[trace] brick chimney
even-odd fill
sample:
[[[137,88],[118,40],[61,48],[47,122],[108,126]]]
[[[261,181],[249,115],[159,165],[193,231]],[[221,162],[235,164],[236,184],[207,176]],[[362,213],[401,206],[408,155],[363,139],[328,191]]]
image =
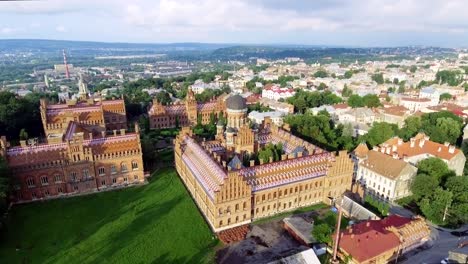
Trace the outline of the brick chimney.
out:
[[[452,154],[453,154],[455,150],[455,146],[454,145],[450,145],[449,148],[448,152]]]
[[[415,145],[415,138],[411,138],[410,141],[410,146],[412,149]]]

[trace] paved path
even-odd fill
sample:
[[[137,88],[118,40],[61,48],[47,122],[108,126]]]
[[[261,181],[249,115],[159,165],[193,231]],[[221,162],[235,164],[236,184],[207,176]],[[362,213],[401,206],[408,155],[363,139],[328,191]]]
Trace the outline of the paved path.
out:
[[[468,239],[468,237],[459,237],[455,236],[450,233],[453,230],[438,228],[440,227],[431,226],[431,239],[426,245],[419,249],[410,252],[402,257],[399,262],[404,264],[425,263],[429,264],[436,263],[440,263],[440,261],[448,256],[448,251],[457,248],[458,242]],[[466,226],[457,230],[464,230],[468,227]]]

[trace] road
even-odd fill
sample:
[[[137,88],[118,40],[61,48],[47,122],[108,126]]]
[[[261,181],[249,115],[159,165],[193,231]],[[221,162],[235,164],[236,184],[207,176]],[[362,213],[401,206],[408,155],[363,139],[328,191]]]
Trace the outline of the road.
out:
[[[468,239],[468,237],[458,237],[451,234],[449,230],[442,229],[437,227],[431,226],[431,240],[427,242],[427,244],[421,248],[409,252],[402,257],[398,262],[404,264],[424,263],[431,264],[440,263],[440,261],[448,256],[448,251],[456,248],[459,242]],[[465,225],[464,229],[468,228]]]

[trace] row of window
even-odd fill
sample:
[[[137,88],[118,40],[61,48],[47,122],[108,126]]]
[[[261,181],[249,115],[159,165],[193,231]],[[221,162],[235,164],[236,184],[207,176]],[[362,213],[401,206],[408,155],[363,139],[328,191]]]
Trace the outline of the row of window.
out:
[[[105,167],[99,167],[98,170],[98,175],[102,176],[106,174],[106,172]],[[111,174],[115,174],[117,173],[117,169],[114,163],[110,166],[110,170]],[[138,170],[138,164],[136,161],[133,161],[131,162],[132,170]],[[127,172],[128,170],[127,165],[126,163],[122,163],[121,166],[121,172]]]
[[[61,187],[57,187],[57,193],[59,194],[63,194],[63,188]],[[46,196],[50,196],[50,192],[49,189],[45,189],[44,191],[44,195]],[[37,196],[36,192],[32,192],[31,195],[34,200],[35,198],[36,200]],[[101,181],[101,186],[105,186],[107,184],[105,179]],[[76,185],[72,187],[74,191],[78,191],[79,187]],[[123,178],[123,183],[128,183],[128,178],[126,177]],[[117,179],[115,178],[112,179],[112,184],[116,184],[117,183]],[[18,193],[18,199],[22,200],[22,194],[20,193]],[[138,180],[138,176],[136,175],[134,175],[133,179],[136,180]],[[43,178],[47,179],[47,177],[41,177],[41,183]],[[34,180],[32,179],[28,179],[28,181],[30,180]]]
[[[239,221],[239,216],[236,216],[235,218],[235,222],[233,223],[238,223]],[[230,225],[231,223],[231,218],[228,218],[227,221],[227,225]],[[219,223],[220,228],[222,225],[223,227],[224,222],[223,224],[223,220],[220,220]],[[243,220],[246,220],[247,218],[247,214],[244,214],[243,216]]]
[[[286,196],[294,194],[298,192],[302,192],[304,188],[304,190],[308,191],[306,190],[312,189],[315,185],[315,188],[322,187],[322,183],[321,181],[319,182],[312,183],[308,184],[305,184],[304,187],[301,185],[294,188],[293,187],[289,188],[289,193],[287,187],[284,191],[284,196]],[[267,195],[263,194],[261,197],[259,196],[256,197],[256,202],[258,203],[263,202],[267,200],[276,199],[277,195],[276,191],[272,193],[274,194],[268,193]],[[278,193],[278,197],[280,198],[283,196],[283,192],[281,189]]]

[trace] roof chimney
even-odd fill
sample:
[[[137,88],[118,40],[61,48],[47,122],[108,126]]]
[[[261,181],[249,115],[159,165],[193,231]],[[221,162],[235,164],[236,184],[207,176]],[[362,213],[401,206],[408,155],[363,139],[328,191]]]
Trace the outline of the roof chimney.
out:
[[[449,142],[444,142],[444,146],[448,147],[450,144]]]
[[[403,140],[400,138],[398,138],[398,145],[402,145],[403,144]]]
[[[415,145],[415,138],[411,138],[410,141],[410,146],[412,149]]]
[[[448,149],[449,153],[453,154],[455,150],[455,146],[454,145],[450,145],[449,147],[449,151]]]
[[[422,148],[423,147],[425,142],[425,138],[423,138],[419,140],[419,147]]]
[[[370,221],[367,221],[366,223],[366,227],[370,227]]]

